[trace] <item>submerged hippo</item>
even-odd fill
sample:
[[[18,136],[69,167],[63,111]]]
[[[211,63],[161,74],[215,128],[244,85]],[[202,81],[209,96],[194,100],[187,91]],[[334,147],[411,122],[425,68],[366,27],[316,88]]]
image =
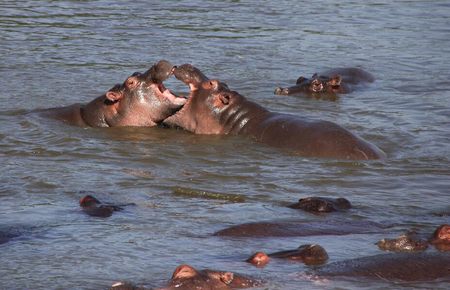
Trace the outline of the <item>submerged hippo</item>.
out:
[[[343,261],[331,263],[322,267],[315,273],[320,277],[348,277],[360,280],[362,276],[363,278],[388,281],[429,282],[438,279],[445,282],[450,281],[450,254],[442,253],[395,253],[364,257]]]
[[[111,204],[105,204],[101,202],[96,198],[90,195],[87,195],[80,199],[79,203],[85,213],[91,216],[98,217],[108,217],[112,215],[114,211],[119,211],[123,210],[123,206],[132,205],[134,204],[115,205]]]
[[[199,271],[188,265],[180,265],[175,270],[169,283],[165,288],[161,288],[160,290],[169,290],[173,289],[186,290],[193,290],[197,289],[208,290],[215,290],[239,289],[260,286],[262,282],[254,279],[230,272],[225,272],[205,269]]]
[[[290,220],[286,221],[260,222],[246,223],[229,227],[214,233],[215,236],[248,237],[282,237],[305,236],[328,235],[343,235],[363,233],[375,233],[382,232],[387,226],[373,222],[367,221],[339,220],[317,221],[296,221]]]
[[[9,229],[0,229],[0,245],[3,244],[7,243],[12,239],[17,237],[21,234],[13,230]]]
[[[175,127],[179,127],[197,134],[227,134],[248,136],[260,142],[276,147],[293,151],[303,156],[336,158],[341,159],[378,159],[386,156],[380,149],[345,129],[334,123],[326,121],[317,121],[290,115],[271,112],[237,93],[229,90],[228,86],[216,80],[210,80],[196,68],[188,64],[184,64],[174,70],[174,76],[189,86],[191,90],[189,99],[183,107],[178,112],[164,120],[164,124]]]
[[[385,251],[404,252],[414,252],[423,251],[428,248],[428,244],[426,240],[419,239],[414,233],[408,233],[394,239],[383,239],[376,243],[376,244],[380,249]]]
[[[42,115],[63,121],[69,124],[84,127],[107,127],[130,126],[154,126],[172,114],[177,110],[186,102],[185,98],[177,97],[164,87],[163,83],[171,74],[173,65],[166,61],[162,60],[157,63],[144,73],[135,73],[126,79],[122,85],[117,84],[103,95],[84,105],[80,104],[75,104],[67,107],[53,108],[37,111]]]
[[[430,243],[434,245],[438,250],[443,251],[450,251],[450,225],[446,224],[445,224],[438,227],[433,234],[432,238],[430,239]]]
[[[415,232],[410,232],[400,236],[394,239],[383,239],[376,243],[379,248],[386,251],[405,252],[414,252],[423,251],[427,249],[429,244],[433,245],[440,251],[450,251],[450,225],[445,225],[445,224],[438,227],[434,232],[432,236],[428,240],[419,238]]]
[[[248,259],[246,261],[258,267],[264,267],[270,260],[270,258],[288,259],[289,260],[302,262],[308,265],[319,265],[325,263],[328,258],[328,255],[324,248],[319,245],[313,244],[315,245],[308,244],[306,245],[302,245],[294,250],[289,250],[277,252],[269,254],[262,252],[258,252],[254,254]]]
[[[317,213],[332,212],[342,210],[346,210],[351,208],[351,203],[347,199],[343,198],[336,198],[314,197],[309,197],[305,198],[302,198],[296,203],[287,206],[294,209],[300,209],[309,212],[313,213]]]
[[[336,68],[317,74],[316,72],[310,79],[300,76],[297,80],[295,86],[285,88],[277,87],[273,93],[277,95],[288,95],[300,93],[303,93],[311,95],[320,94],[331,94],[350,93],[354,88],[358,84],[370,83],[374,81],[374,77],[370,73],[358,68]]]

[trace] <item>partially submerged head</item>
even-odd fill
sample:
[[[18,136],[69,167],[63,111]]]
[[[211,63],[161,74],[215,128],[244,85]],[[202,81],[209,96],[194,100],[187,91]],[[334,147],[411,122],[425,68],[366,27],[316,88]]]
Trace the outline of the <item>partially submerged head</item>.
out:
[[[224,134],[224,125],[220,119],[223,112],[239,101],[244,98],[234,91],[230,91],[227,85],[217,80],[209,80],[201,71],[189,64],[184,64],[174,69],[174,73],[175,77],[190,87],[190,93],[186,104],[175,114],[164,120],[164,124],[175,127],[179,127],[198,134]]]
[[[438,250],[443,251],[450,251],[450,225],[446,224],[439,226],[435,231],[432,238],[431,237],[431,242]]]
[[[173,94],[164,86],[163,81],[167,79],[172,73],[173,65],[167,61],[161,60],[144,73],[137,72],[128,77],[123,84],[118,84],[107,91],[103,97],[92,102],[82,109],[82,117],[90,126],[107,126],[111,127],[122,126],[153,126],[170,116],[186,102],[185,98],[178,97]]]
[[[266,253],[262,252],[256,252],[256,253],[246,260],[246,262],[250,263],[257,267],[263,267],[270,262],[270,258]]]
[[[274,93],[278,95],[287,95],[299,93],[312,94],[333,94],[346,92],[342,84],[342,77],[338,74],[330,76],[326,76],[318,75],[316,72],[311,78],[307,78],[301,75],[297,80],[295,86],[284,88],[279,87],[275,89]]]

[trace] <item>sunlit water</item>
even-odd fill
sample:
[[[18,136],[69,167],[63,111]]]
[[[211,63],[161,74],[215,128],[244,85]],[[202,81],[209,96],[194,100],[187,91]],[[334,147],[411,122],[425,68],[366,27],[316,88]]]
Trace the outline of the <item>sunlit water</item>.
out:
[[[428,234],[438,225],[450,222],[449,216],[438,217],[435,212],[449,212],[450,182],[450,6],[447,1],[375,1],[371,4],[356,1],[117,1],[116,5],[103,1],[2,1],[0,5],[0,228],[19,235],[7,243],[0,245],[0,289],[105,289],[116,280],[127,280],[153,287],[163,285],[178,264],[187,263],[199,268],[211,268],[239,272],[267,280],[266,289],[313,289],[334,288],[397,289],[403,285],[382,282],[334,280],[312,281],[302,273],[311,269],[302,264],[273,262],[261,271],[242,261],[257,250],[272,251],[294,248],[306,243],[319,243],[329,252],[330,262],[381,253],[373,243],[384,237],[392,237],[412,228]],[[303,158],[240,138],[193,135],[182,131],[158,128],[118,128],[110,129],[76,128],[28,113],[33,109],[67,105],[91,100],[136,71],[143,71],[160,59],[167,59],[176,64],[191,63],[202,69],[208,77],[221,79],[233,89],[272,110],[336,122],[379,146],[389,155],[385,161],[358,162]],[[292,217],[304,221],[344,218],[396,223],[391,234],[369,234],[288,238],[237,239],[213,237],[213,232],[235,224]],[[300,74],[309,76],[318,71],[341,66],[359,66],[373,73],[378,80],[368,87],[342,97],[335,102],[299,97],[273,96],[275,86],[293,84]],[[286,204],[311,195],[348,198],[355,206],[349,213],[317,216],[286,208]],[[92,218],[82,213],[77,204],[84,191],[91,191],[101,200],[137,204],[107,219]],[[247,200],[240,202],[175,195],[177,187],[203,191],[242,195]],[[406,287],[448,289],[448,283],[410,285]],[[176,92],[186,92],[186,87],[174,79],[165,83]]]

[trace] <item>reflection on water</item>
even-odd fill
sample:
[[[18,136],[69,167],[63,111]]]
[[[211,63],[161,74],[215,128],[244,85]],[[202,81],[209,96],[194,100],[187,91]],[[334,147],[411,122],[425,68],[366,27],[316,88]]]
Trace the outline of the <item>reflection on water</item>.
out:
[[[373,243],[388,236],[376,234],[255,239],[227,239],[210,236],[216,231],[239,223],[287,218],[316,222],[340,217],[341,213],[325,216],[317,216],[290,209],[284,206],[310,195],[348,198],[355,207],[344,215],[354,220],[393,221],[393,236],[413,228],[428,234],[439,224],[450,223],[448,209],[450,165],[449,40],[448,3],[436,1],[382,1],[366,4],[344,1],[293,2],[289,1],[162,1],[164,2],[52,1],[7,2],[0,4],[0,96],[2,103],[0,111],[0,231],[1,289],[87,288],[104,289],[114,281],[122,279],[157,287],[167,280],[177,265],[187,263],[197,268],[210,268],[236,271],[268,280],[268,289],[379,288],[398,289],[402,285],[364,281],[310,281],[306,276],[307,266],[289,263],[270,265],[263,270],[250,267],[243,260],[256,250],[277,251],[316,242],[326,248],[331,262],[381,253]],[[219,78],[233,89],[272,110],[336,122],[378,145],[390,156],[385,161],[355,162],[302,158],[240,138],[221,136],[196,136],[182,131],[159,128],[128,128],[104,129],[71,127],[30,114],[30,110],[89,101],[136,71],[143,71],[159,59],[167,59],[176,64],[193,63],[212,78]],[[341,97],[334,101],[300,97],[273,96],[274,87],[292,85],[298,77],[331,68],[357,65],[373,73],[377,80],[368,87]],[[95,192],[100,200],[137,204],[105,220],[85,216],[77,204],[83,191]],[[166,85],[181,94],[187,87],[172,78]],[[448,289],[448,283],[434,283],[424,287]],[[423,283],[410,287],[423,288]]]

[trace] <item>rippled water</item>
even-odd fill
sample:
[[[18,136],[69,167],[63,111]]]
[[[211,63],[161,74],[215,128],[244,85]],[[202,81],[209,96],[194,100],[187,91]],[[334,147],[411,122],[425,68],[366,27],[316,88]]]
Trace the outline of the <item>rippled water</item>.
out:
[[[312,282],[301,275],[308,268],[302,264],[272,263],[261,271],[241,261],[257,250],[273,251],[293,248],[306,243],[319,243],[329,252],[330,262],[380,253],[374,243],[387,235],[381,234],[295,238],[229,239],[210,236],[213,232],[238,223],[292,217],[304,221],[332,218],[394,222],[396,234],[412,228],[430,233],[437,225],[450,222],[448,216],[440,217],[432,213],[449,211],[450,183],[450,6],[447,1],[314,1],[117,1],[117,5],[104,1],[1,1],[0,6],[0,161],[0,228],[19,235],[0,247],[0,289],[105,289],[115,281],[123,279],[151,286],[163,285],[178,264],[187,263],[199,268],[211,268],[236,271],[268,280],[267,289],[334,288],[397,289],[403,285],[376,282],[339,280]],[[233,89],[272,110],[333,121],[353,131],[382,148],[389,155],[385,161],[357,162],[303,158],[239,138],[195,135],[181,131],[158,128],[124,128],[104,129],[72,127],[27,113],[32,109],[67,105],[91,100],[136,71],[142,71],[161,58],[177,64],[188,62],[200,67],[209,77],[221,79]],[[275,86],[293,84],[298,76],[340,66],[359,66],[371,72],[378,78],[370,87],[344,96],[335,102],[298,97],[273,96]],[[288,203],[309,195],[349,198],[355,207],[348,213],[329,217],[315,216],[283,207]],[[137,203],[107,219],[92,218],[83,214],[77,204],[84,191],[92,191],[100,200]],[[179,188],[218,193],[242,195],[246,201],[238,202],[179,194]],[[179,93],[187,89],[174,79],[166,84]],[[416,287],[448,288],[448,284],[406,285]]]

